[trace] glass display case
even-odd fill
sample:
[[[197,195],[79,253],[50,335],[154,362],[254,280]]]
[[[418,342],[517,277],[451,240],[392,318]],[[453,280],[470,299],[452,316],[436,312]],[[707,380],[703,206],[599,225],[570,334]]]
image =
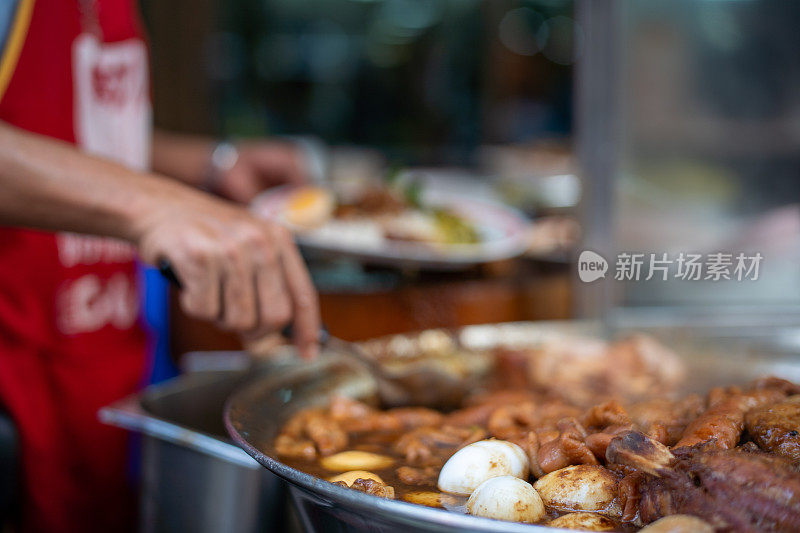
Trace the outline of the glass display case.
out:
[[[577,19],[585,35],[584,53],[577,67],[577,130],[585,188],[583,212],[586,246],[609,261],[605,279],[581,285],[583,313],[596,316],[618,306],[640,314],[648,308],[705,309],[711,314],[758,309],[757,315],[797,321],[800,298],[800,54],[800,6],[795,2],[670,0],[642,2],[640,1],[578,2]],[[688,258],[695,257],[700,269],[686,275]],[[631,271],[630,265],[641,261],[639,273]]]

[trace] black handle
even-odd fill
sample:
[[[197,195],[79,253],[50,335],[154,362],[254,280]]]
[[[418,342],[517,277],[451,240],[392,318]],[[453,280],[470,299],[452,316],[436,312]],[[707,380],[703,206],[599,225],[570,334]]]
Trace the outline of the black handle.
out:
[[[182,289],[183,285],[175,272],[169,260],[165,259],[160,259],[158,262],[157,267],[162,276],[177,288]]]
[[[324,345],[328,342],[331,337],[329,330],[325,324],[321,324],[320,329],[318,336],[318,341],[320,345]],[[293,324],[289,323],[281,329],[281,335],[285,338],[291,340],[294,336],[294,331]]]
[[[168,259],[162,259],[158,261],[157,267],[162,276],[178,289],[182,289],[183,286],[171,264]],[[330,337],[330,333],[326,325],[322,324],[320,329],[318,341],[321,344],[325,345]],[[281,335],[285,338],[291,340],[294,336],[294,331],[293,324],[289,323],[281,329]]]

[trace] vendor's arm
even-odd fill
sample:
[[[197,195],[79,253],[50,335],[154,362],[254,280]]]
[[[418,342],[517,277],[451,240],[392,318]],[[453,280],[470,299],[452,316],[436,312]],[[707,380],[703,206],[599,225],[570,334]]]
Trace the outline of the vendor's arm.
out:
[[[293,143],[280,140],[254,140],[238,142],[234,145],[221,145],[205,137],[170,133],[156,130],[153,139],[152,166],[155,171],[197,187],[203,188],[240,203],[247,203],[257,194],[266,188],[286,184],[306,182],[307,171],[301,150]]]
[[[317,298],[304,264],[289,235],[280,227],[252,216],[245,210],[155,174],[134,172],[109,161],[84,155],[66,143],[22,131],[0,122],[0,224],[101,235],[127,240],[137,246],[142,258],[152,264],[163,258],[169,260],[183,284],[180,303],[190,315],[217,321],[227,328],[243,331],[276,330],[290,321],[294,322],[298,347],[306,357],[315,355],[319,323]]]

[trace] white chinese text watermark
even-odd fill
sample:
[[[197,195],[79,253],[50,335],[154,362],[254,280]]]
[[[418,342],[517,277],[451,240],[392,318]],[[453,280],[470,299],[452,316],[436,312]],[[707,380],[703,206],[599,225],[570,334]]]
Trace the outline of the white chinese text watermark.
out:
[[[736,253],[716,252],[703,254],[682,252],[674,254],[663,253],[634,253],[622,252],[616,256],[613,279],[619,281],[665,281],[672,279],[687,281],[757,281],[763,257],[761,253],[747,254],[743,252]],[[590,282],[605,277],[610,265],[605,258],[595,252],[586,250],[580,254],[578,262],[578,274],[581,281]]]

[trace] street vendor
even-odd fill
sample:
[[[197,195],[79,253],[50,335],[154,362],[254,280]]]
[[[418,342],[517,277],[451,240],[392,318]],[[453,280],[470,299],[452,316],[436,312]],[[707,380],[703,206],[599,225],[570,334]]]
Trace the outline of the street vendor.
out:
[[[98,423],[97,409],[136,391],[144,379],[146,346],[134,259],[153,264],[168,260],[183,285],[179,300],[185,312],[239,332],[272,331],[293,322],[297,346],[304,357],[314,357],[319,323],[316,294],[298,251],[286,230],[254,217],[230,200],[244,203],[265,187],[304,180],[303,159],[294,147],[283,142],[255,141],[236,146],[152,131],[147,46],[133,0],[3,0],[0,13],[0,406],[14,421],[21,440],[21,484],[16,530],[57,532],[122,531],[135,527],[135,499],[126,483],[126,434]],[[228,198],[220,199],[190,186],[203,187]]]

